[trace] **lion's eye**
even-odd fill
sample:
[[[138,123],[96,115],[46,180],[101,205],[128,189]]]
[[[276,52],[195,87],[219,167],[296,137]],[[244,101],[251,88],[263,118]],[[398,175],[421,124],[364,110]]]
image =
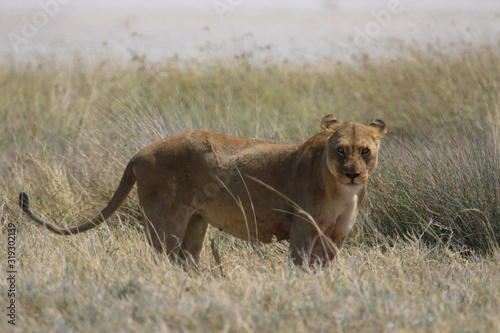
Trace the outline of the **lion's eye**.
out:
[[[342,147],[338,147],[336,150],[339,154],[343,155],[345,152],[345,151]]]
[[[362,152],[362,155],[366,155],[370,153],[370,149],[368,148],[363,148],[361,152]]]

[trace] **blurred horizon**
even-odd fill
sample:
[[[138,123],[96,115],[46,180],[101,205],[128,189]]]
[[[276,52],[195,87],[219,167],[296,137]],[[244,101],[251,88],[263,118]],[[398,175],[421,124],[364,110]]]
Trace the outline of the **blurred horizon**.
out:
[[[190,61],[252,54],[257,57],[298,61],[315,61],[326,58],[348,59],[352,54],[367,54],[371,56],[389,56],[398,50],[392,43],[397,40],[421,48],[430,43],[452,48],[464,44],[485,45],[498,45],[500,40],[500,1],[486,0],[435,1],[387,0],[326,0],[320,1],[286,0],[210,0],[206,1],[154,0],[143,2],[136,0],[117,1],[75,0],[26,0],[22,2],[9,0],[0,3],[0,62],[19,63],[35,63],[48,60],[72,61],[76,55],[89,61],[113,58],[125,61],[137,56],[154,61],[171,58]]]

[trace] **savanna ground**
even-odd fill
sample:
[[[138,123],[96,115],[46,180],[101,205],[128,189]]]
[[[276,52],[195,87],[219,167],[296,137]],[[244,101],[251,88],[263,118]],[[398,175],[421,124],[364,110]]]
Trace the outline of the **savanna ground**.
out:
[[[311,65],[272,62],[256,65],[248,57],[207,63],[168,61],[152,64],[137,56],[131,63],[104,62],[95,66],[80,60],[68,67],[45,64],[36,67],[0,65],[0,231],[2,242],[0,290],[2,332],[134,332],[138,331],[241,332],[500,332],[500,88],[500,53],[496,47],[465,48],[450,55],[431,47],[424,52],[407,48],[399,58],[380,60],[362,58],[349,63],[332,61]],[[107,202],[116,187],[128,159],[142,147],[169,134],[195,128],[280,142],[299,142],[318,131],[319,120],[326,113],[335,113],[339,119],[365,122],[382,117],[390,127],[382,145],[379,166],[370,179],[370,193],[344,249],[330,267],[313,271],[295,268],[286,260],[287,242],[263,246],[249,245],[210,228],[203,253],[200,272],[186,272],[152,253],[137,222],[142,220],[134,191],[116,215],[100,228],[74,237],[60,237],[27,222],[17,206],[17,193],[22,190],[30,194],[34,211],[67,227],[95,214]],[[16,227],[15,253],[17,274],[15,283],[16,327],[8,323],[7,246],[9,223]],[[220,266],[213,256],[220,255]]]

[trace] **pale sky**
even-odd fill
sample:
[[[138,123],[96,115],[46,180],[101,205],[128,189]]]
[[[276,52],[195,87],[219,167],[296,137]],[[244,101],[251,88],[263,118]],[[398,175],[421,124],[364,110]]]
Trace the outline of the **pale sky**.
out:
[[[71,59],[76,53],[88,59],[112,58],[128,60],[132,53],[145,55],[147,59],[156,60],[175,56],[184,59],[200,59],[252,52],[258,56],[311,61],[326,57],[348,57],[348,53],[365,53],[376,56],[389,54],[394,51],[387,43],[393,39],[424,46],[428,43],[440,43],[444,46],[467,43],[480,44],[497,44],[500,40],[500,0],[274,0],[77,0],[0,0],[0,61],[35,62],[42,58]]]

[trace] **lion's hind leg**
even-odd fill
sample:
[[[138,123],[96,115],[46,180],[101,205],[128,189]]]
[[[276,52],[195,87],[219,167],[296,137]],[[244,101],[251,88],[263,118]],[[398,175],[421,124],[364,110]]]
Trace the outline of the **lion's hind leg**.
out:
[[[179,259],[181,249],[191,216],[186,216],[172,207],[159,200],[144,204],[142,206],[144,212],[146,225],[145,228],[149,242],[158,252],[167,254],[170,260],[176,263]]]
[[[208,226],[208,222],[205,221],[202,216],[198,214],[194,214],[189,221],[188,225],[185,232],[179,256],[182,259],[187,260],[192,259],[196,265],[199,261],[200,254],[203,246],[204,239]]]

